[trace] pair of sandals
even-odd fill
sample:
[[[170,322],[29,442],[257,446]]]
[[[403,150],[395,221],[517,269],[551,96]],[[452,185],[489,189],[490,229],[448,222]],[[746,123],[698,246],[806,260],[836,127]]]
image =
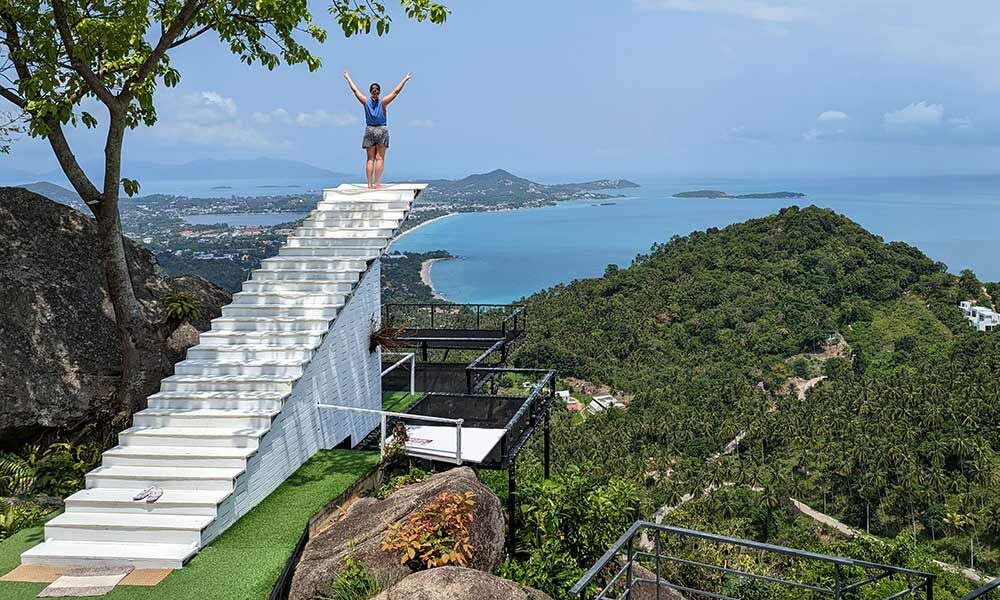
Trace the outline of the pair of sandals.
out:
[[[133,498],[134,501],[139,501],[144,499],[148,503],[154,503],[163,495],[164,490],[156,486],[151,486],[136,494]]]

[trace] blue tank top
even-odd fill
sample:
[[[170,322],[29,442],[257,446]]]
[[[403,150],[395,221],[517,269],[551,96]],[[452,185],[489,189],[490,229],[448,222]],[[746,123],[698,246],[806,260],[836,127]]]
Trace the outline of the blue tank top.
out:
[[[371,126],[383,126],[387,123],[385,107],[378,101],[373,102],[371,98],[365,100],[365,107],[366,125]]]

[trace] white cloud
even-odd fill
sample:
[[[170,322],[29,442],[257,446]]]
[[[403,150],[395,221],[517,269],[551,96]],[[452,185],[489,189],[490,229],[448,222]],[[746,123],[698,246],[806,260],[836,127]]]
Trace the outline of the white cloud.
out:
[[[280,141],[252,127],[247,126],[236,120],[209,125],[182,120],[162,122],[152,129],[152,133],[164,143],[182,145],[193,145],[248,150],[270,150],[287,148],[290,144],[286,141]]]
[[[231,98],[226,97],[216,92],[210,91],[201,91],[201,97],[208,105],[217,107],[227,114],[230,115],[235,115],[237,111],[237,107],[235,101]]]
[[[330,113],[321,109],[310,112],[299,112],[295,118],[295,124],[301,127],[312,128],[327,126],[341,127],[350,125],[355,123],[359,120],[353,115],[346,114]]]
[[[435,127],[435,122],[431,120],[427,119],[414,119],[409,122],[409,126],[419,128],[431,128]]]
[[[884,113],[883,123],[886,130],[892,132],[920,132],[929,127],[936,127],[942,123],[944,116],[944,107],[940,104],[930,104],[924,101],[912,103],[907,106],[897,110]]]
[[[847,121],[850,117],[844,112],[836,110],[827,110],[818,115],[817,120],[821,122],[828,122]]]
[[[279,107],[267,113],[257,112],[253,113],[253,118],[257,123],[264,124],[274,123],[283,124],[287,124],[291,122],[291,117],[287,110]]]
[[[758,0],[635,0],[640,9],[715,14],[740,17],[758,21],[777,23],[785,23],[803,20],[808,16],[806,11],[799,7],[768,3]]]
[[[831,140],[834,140],[841,137],[846,133],[844,129],[828,130],[823,130],[812,128],[802,134],[802,141],[808,143]]]

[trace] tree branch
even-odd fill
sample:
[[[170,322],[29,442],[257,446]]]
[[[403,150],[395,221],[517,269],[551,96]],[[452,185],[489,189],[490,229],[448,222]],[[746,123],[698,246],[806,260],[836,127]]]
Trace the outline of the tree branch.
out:
[[[55,117],[45,117],[44,122],[49,130],[46,136],[61,167],[74,188],[86,204],[93,209],[101,203],[101,194],[80,166],[64,134],[61,123]]]
[[[211,30],[217,23],[211,23],[206,25],[194,32],[184,36],[171,43],[168,49],[172,49],[192,40]]]
[[[188,26],[197,14],[204,6],[203,0],[186,0],[180,11],[171,24],[162,34],[156,45],[136,72],[125,81],[118,97],[126,102],[131,99],[132,88],[138,83],[144,81],[158,64],[172,44]]]
[[[0,87],[0,96],[12,103],[16,106],[23,110],[25,109],[27,104],[25,100],[10,90],[4,87]]]
[[[110,110],[117,111],[121,109],[120,103],[116,97],[97,76],[88,65],[83,62],[76,53],[75,44],[62,0],[53,0],[52,3],[54,19],[62,42],[66,50],[67,55],[74,70],[81,75],[90,88],[94,91],[98,98],[108,106]]]

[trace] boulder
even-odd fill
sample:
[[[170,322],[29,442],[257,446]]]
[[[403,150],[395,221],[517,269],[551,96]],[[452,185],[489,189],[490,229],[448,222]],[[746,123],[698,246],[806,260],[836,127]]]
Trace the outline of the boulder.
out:
[[[0,449],[9,449],[44,434],[76,432],[113,408],[113,396],[120,379],[121,351],[98,254],[95,221],[78,211],[21,188],[0,188],[0,349]],[[203,330],[231,298],[227,291],[197,276],[168,277],[158,265],[152,253],[130,240],[126,240],[126,253],[136,296],[154,315],[158,314],[156,300],[169,292],[190,291],[202,298],[202,318],[193,325]],[[183,352],[170,354],[165,342],[179,325],[159,319],[157,344],[165,347],[161,370],[145,373],[150,391],[156,391],[157,382],[172,371],[172,363],[182,357]]]
[[[409,575],[388,589],[373,597],[373,600],[552,600],[547,594],[486,572],[461,567],[447,566],[419,572]]]
[[[433,501],[443,492],[456,493],[472,492],[475,496],[474,514],[470,530],[473,551],[468,567],[475,570],[492,571],[498,566],[504,555],[505,525],[501,503],[488,487],[482,484],[470,467],[459,467],[440,473],[396,491],[383,500],[367,497],[357,501],[311,536],[296,569],[289,596],[291,600],[309,600],[329,594],[331,583],[343,568],[348,556],[364,563],[377,581],[389,586],[414,572],[400,561],[398,553],[382,551],[381,546],[388,525],[404,519],[421,507]]]

